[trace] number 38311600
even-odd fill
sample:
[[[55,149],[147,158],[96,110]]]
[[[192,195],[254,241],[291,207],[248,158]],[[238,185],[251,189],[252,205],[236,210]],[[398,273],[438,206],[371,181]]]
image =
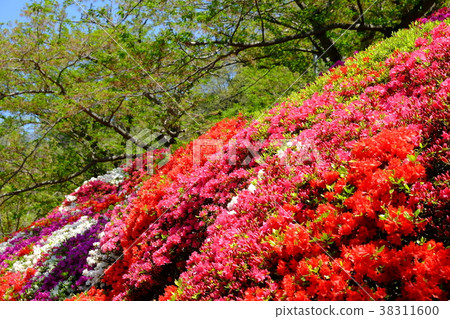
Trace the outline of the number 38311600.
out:
[[[417,315],[421,316],[426,315],[433,315],[435,316],[439,314],[439,306],[428,306],[406,305],[402,306],[380,306],[380,315],[409,315],[413,316]]]

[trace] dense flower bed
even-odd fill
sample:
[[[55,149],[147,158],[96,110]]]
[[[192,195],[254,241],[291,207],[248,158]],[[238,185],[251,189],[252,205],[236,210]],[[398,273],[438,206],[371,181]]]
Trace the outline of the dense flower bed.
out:
[[[270,110],[264,118],[247,125],[241,118],[222,121],[201,137],[175,152],[163,167],[155,164],[164,157],[164,151],[155,153],[151,161],[137,160],[102,177],[89,181],[68,197],[65,202],[50,215],[0,242],[0,298],[7,300],[416,300],[448,300],[450,277],[449,229],[450,215],[450,131],[450,54],[450,27],[444,21],[449,11],[444,8],[431,17],[333,68],[311,85]],[[155,174],[148,174],[151,165]]]
[[[74,295],[73,300],[107,300],[102,289],[96,289],[95,285],[107,287],[101,280],[106,269],[119,258],[123,250],[119,242],[128,232],[126,221],[136,226],[143,220],[133,220],[133,218],[144,218],[144,214],[132,213],[133,201],[139,195],[145,197],[144,193],[160,189],[160,193],[164,194],[164,181],[168,182],[179,174],[196,168],[192,162],[193,142],[185,147],[178,149],[167,164],[160,168],[159,162],[167,157],[168,150],[161,150],[145,155],[123,168],[118,168],[105,175],[87,181],[73,193],[67,196],[63,204],[46,217],[0,241],[0,298],[4,300],[62,300]],[[241,119],[221,121],[200,139],[218,139],[225,142],[239,130],[246,122]],[[206,146],[202,150],[198,165],[205,161],[218,147]],[[144,222],[150,223],[152,217]],[[154,182],[155,187],[149,189]],[[87,294],[76,295],[82,292]],[[157,174],[151,175],[155,170]]]

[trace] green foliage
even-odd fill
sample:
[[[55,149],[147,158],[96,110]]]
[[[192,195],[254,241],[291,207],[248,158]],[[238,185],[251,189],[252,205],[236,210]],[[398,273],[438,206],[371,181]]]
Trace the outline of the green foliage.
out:
[[[224,118],[234,117],[241,114],[250,118],[258,116],[263,111],[283,97],[292,92],[291,86],[294,82],[305,84],[315,78],[315,74],[312,71],[302,76],[298,73],[290,72],[285,66],[275,66],[269,69],[260,69],[253,66],[246,67],[236,67],[230,70],[226,69],[215,75],[215,77],[206,79],[200,83],[195,89],[203,99],[200,105],[200,109],[205,110],[205,118],[212,123]]]

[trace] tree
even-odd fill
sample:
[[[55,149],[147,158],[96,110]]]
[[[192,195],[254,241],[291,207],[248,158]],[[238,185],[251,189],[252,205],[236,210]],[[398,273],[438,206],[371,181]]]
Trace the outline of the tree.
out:
[[[262,60],[266,63],[273,63],[285,65],[296,71],[301,71],[312,62],[312,55],[318,55],[328,63],[333,63],[347,56],[351,55],[353,51],[365,48],[373,41],[405,27],[428,12],[442,6],[444,1],[434,0],[395,1],[347,0],[317,1],[280,0],[226,1],[174,0],[148,1],[141,0],[127,6],[124,1],[120,1],[120,15],[127,19],[124,23],[131,23],[135,26],[140,21],[144,21],[160,31],[158,36],[168,42],[176,42],[185,55],[190,57],[189,63],[197,64],[193,78],[221,65],[229,63],[230,58],[238,59],[242,64]]]
[[[100,174],[125,159],[124,149],[128,140],[147,149],[152,141],[141,141],[134,138],[134,129],[147,128],[177,137],[178,123],[174,119],[181,112],[174,101],[165,105],[164,112],[157,96],[148,91],[157,84],[139,70],[135,63],[124,58],[119,43],[115,42],[100,29],[81,22],[75,23],[66,18],[65,9],[53,1],[30,5],[26,12],[30,22],[19,24],[12,29],[2,29],[0,56],[0,77],[1,129],[5,131],[2,146],[2,160],[0,187],[0,203],[2,211],[2,233],[17,228],[10,225],[11,215],[19,222],[21,216],[44,214],[31,205],[27,207],[24,203],[43,202],[56,192],[71,189],[89,176]],[[52,199],[44,208],[56,205]],[[45,192],[39,192],[40,188],[46,188]]]

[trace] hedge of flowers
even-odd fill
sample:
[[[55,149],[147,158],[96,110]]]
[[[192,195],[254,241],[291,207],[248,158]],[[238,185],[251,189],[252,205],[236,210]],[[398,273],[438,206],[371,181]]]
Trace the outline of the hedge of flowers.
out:
[[[150,161],[145,157],[85,184],[68,197],[64,203],[47,217],[0,241],[0,298],[7,300],[443,300],[449,299],[450,269],[450,172],[450,112],[450,29],[445,20],[449,10],[443,9],[431,17],[351,58],[322,75],[316,82],[274,107],[263,118],[248,124],[241,118],[222,121],[198,139],[174,152],[165,166],[157,165],[165,156],[165,150],[154,153]]]

